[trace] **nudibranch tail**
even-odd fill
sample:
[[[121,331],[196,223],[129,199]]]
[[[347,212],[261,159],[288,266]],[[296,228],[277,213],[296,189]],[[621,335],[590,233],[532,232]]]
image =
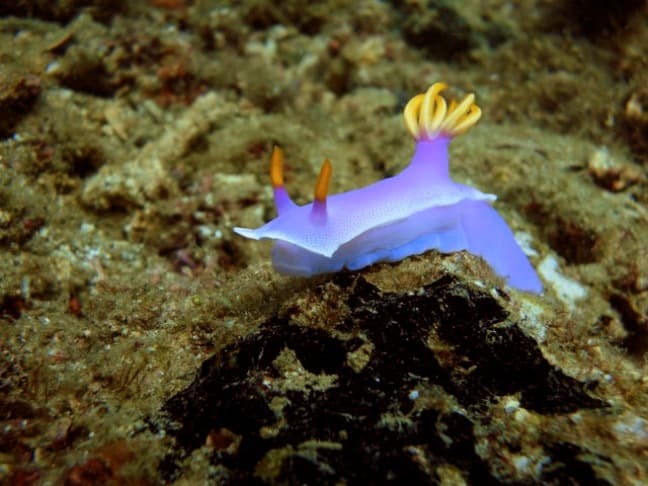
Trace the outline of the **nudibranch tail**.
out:
[[[270,162],[270,176],[273,189],[275,205],[279,215],[295,207],[296,205],[290,198],[284,186],[283,173],[283,160],[284,156],[283,151],[280,147],[274,146]]]
[[[440,136],[454,137],[462,134],[475,125],[481,116],[481,109],[474,103],[475,97],[472,93],[465,96],[458,104],[453,100],[448,107],[446,100],[439,93],[448,87],[445,83],[435,83],[424,94],[420,94],[412,98],[406,106],[404,112],[405,123],[409,131],[416,140],[430,140]]]
[[[325,159],[321,168],[316,184],[313,204],[311,212],[311,219],[317,223],[322,224],[326,222],[327,212],[326,207],[326,203],[330,181],[332,174],[332,165],[329,159]]]

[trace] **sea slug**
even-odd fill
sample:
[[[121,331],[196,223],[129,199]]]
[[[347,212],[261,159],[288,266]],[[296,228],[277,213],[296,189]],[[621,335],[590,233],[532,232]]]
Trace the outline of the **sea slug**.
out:
[[[280,273],[304,277],[346,269],[357,270],[380,261],[394,262],[433,249],[446,253],[466,250],[485,259],[497,274],[504,278],[509,286],[538,294],[542,291],[542,284],[506,223],[490,205],[497,197],[455,182],[450,178],[448,148],[451,140],[474,126],[481,116],[481,110],[474,102],[475,94],[468,94],[458,103],[453,100],[449,105],[439,93],[447,87],[444,83],[435,83],[426,92],[411,99],[404,109],[405,125],[417,143],[410,165],[397,175],[380,181],[366,187],[335,195],[327,196],[332,170],[331,162],[325,159],[316,184],[314,202],[301,206],[295,204],[287,194],[283,181],[283,151],[276,146],[271,157],[270,171],[278,217],[257,229],[234,228],[235,233],[257,240],[265,238],[276,240],[272,254],[273,267]]]

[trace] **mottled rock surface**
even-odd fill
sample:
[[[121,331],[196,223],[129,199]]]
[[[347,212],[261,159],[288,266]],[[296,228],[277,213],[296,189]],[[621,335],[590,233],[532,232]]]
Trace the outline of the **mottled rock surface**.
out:
[[[546,360],[538,344],[517,325],[493,296],[445,276],[413,293],[384,293],[361,277],[345,273],[332,281],[345,295],[344,303],[351,311],[340,321],[308,326],[291,317],[291,311],[262,323],[256,332],[204,362],[191,386],[172,397],[163,408],[171,422],[165,431],[176,440],[176,448],[159,465],[164,478],[174,480],[183,469],[182,461],[201,447],[214,468],[213,480],[236,483],[257,478],[286,484],[343,482],[348,485],[387,482],[419,484],[441,481],[451,470],[470,483],[495,483],[505,479],[589,483],[598,481],[592,466],[578,457],[589,452],[578,434],[547,435],[539,439],[530,458],[522,448],[516,452],[525,467],[495,476],[486,460],[475,452],[481,447],[498,447],[498,440],[483,434],[485,429],[517,422],[516,427],[536,428],[547,417],[579,412],[590,414],[605,413],[606,403],[587,393],[596,389],[596,382],[580,383]],[[557,464],[553,469],[533,474],[540,460]],[[497,426],[494,421],[504,408],[505,420]],[[501,455],[515,455],[503,449]]]

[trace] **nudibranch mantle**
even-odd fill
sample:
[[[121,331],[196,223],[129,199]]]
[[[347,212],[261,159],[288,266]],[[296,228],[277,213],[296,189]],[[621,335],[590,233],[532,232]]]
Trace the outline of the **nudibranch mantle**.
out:
[[[465,132],[479,120],[482,111],[474,104],[474,95],[468,95],[458,104],[453,101],[449,107],[439,93],[447,86],[437,82],[424,94],[418,94],[405,107],[405,124],[416,141],[415,153],[409,165],[399,174],[366,187],[327,197],[328,186],[331,175],[331,163],[325,160],[316,186],[314,203],[299,206],[291,201],[284,188],[282,170],[283,152],[276,146],[271,159],[271,174],[278,217],[257,229],[233,228],[236,233],[256,240],[268,238],[276,240],[272,257],[274,268],[281,273],[306,277],[318,274],[338,271],[344,268],[356,270],[380,261],[396,261],[433,249],[446,253],[465,250],[484,258],[498,274],[506,279],[508,284],[522,290],[538,293],[542,291],[542,285],[530,263],[516,242],[507,224],[490,205],[497,196],[483,193],[474,188],[454,182],[449,175],[448,147],[452,138]]]

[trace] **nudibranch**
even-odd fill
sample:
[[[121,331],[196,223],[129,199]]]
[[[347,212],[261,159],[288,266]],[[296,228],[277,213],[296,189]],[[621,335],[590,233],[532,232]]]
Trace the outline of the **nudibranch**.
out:
[[[357,270],[380,261],[393,262],[434,249],[446,253],[464,250],[481,257],[513,288],[540,294],[542,285],[531,264],[515,240],[512,232],[504,220],[490,205],[497,197],[453,181],[449,175],[449,141],[473,127],[482,115],[473,94],[468,94],[461,101],[448,104],[440,92],[447,87],[444,83],[435,83],[427,91],[412,98],[404,108],[405,125],[417,143],[410,165],[396,176],[384,179],[366,187],[331,196],[327,194],[332,172],[331,162],[325,159],[316,184],[313,203],[299,206],[291,200],[283,184],[283,151],[276,146],[271,156],[270,175],[278,217],[257,229],[233,228],[240,235],[253,239],[276,239],[272,254],[273,267],[280,273],[305,277],[346,269]]]

